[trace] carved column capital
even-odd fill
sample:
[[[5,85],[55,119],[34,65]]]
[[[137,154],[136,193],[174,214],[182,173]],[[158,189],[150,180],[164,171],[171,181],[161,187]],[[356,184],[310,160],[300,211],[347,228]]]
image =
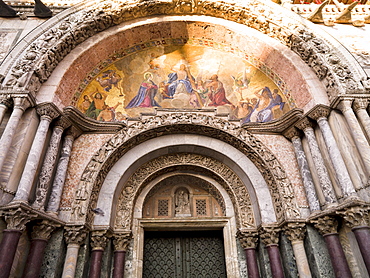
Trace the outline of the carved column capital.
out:
[[[52,103],[41,103],[36,107],[36,111],[39,116],[42,117],[46,117],[50,118],[51,121],[57,118],[61,114],[57,107]]]
[[[331,111],[331,108],[327,106],[322,105],[318,105],[312,109],[308,114],[308,118],[309,117],[317,121],[318,120],[321,118],[327,118],[329,115]]]
[[[284,232],[288,238],[291,242],[299,241],[303,241],[305,237],[306,229],[305,224],[303,223],[289,223],[285,226],[284,231]]]
[[[64,130],[70,126],[71,126],[71,122],[67,117],[63,116],[61,116],[55,123],[55,127],[57,127],[63,130]]]
[[[67,227],[64,233],[64,236],[67,244],[72,244],[81,245],[82,243],[85,239],[88,233],[84,226],[73,226],[71,227]]]
[[[353,103],[353,108],[355,112],[356,110],[356,112],[361,109],[367,109],[369,102],[369,100],[368,99],[360,98],[356,98]]]
[[[282,134],[288,139],[291,140],[296,137],[301,137],[301,133],[296,127],[292,127],[288,129]]]
[[[38,224],[33,227],[33,231],[31,235],[32,237],[32,239],[36,239],[49,240],[53,231],[58,227],[60,227],[60,225],[56,225],[52,222],[47,220],[43,220],[42,222]]]
[[[255,248],[256,248],[257,243],[258,239],[258,235],[257,232],[245,231],[241,231],[239,230],[237,234],[237,238],[238,238],[241,244],[244,249]]]
[[[338,222],[337,221],[335,218],[328,216],[324,216],[314,220],[311,220],[311,223],[314,224],[315,228],[323,235],[337,233]]]
[[[262,241],[266,246],[273,245],[278,245],[279,241],[279,234],[281,230],[280,228],[274,227],[263,227],[260,233],[260,237]]]
[[[76,139],[78,137],[82,134],[82,131],[76,127],[72,125],[72,126],[69,127],[66,132],[66,136],[70,136],[74,138],[72,139]]]
[[[113,243],[115,251],[126,251],[131,240],[132,236],[130,232],[126,232],[128,233],[117,234],[113,235]]]
[[[359,206],[353,206],[355,207],[350,207],[336,213],[338,214],[344,218],[345,222],[346,225],[352,229],[352,228],[360,226],[369,226],[369,207]]]
[[[339,104],[337,106],[338,109],[341,110],[342,113],[344,113],[349,110],[352,110],[352,104],[353,100],[351,99],[344,99],[342,100],[341,100]]]
[[[6,211],[2,213],[4,215],[6,223],[7,223],[7,229],[12,230],[17,230],[24,231],[27,223],[37,217],[37,215],[25,210],[21,208],[16,208],[18,209],[14,209]]]
[[[0,94],[0,104],[4,105],[9,108],[12,107],[13,103],[13,101],[10,95],[8,94]]]
[[[104,250],[107,244],[109,236],[110,236],[109,232],[105,230],[102,230],[98,231],[94,231],[92,232],[90,244],[92,248],[92,250]]]
[[[18,108],[24,111],[31,106],[31,103],[27,96],[15,96],[14,98],[13,96],[14,108]]]
[[[313,128],[313,125],[311,121],[306,117],[303,118],[296,123],[295,126],[296,127],[299,129],[304,131],[305,129],[309,128]]]

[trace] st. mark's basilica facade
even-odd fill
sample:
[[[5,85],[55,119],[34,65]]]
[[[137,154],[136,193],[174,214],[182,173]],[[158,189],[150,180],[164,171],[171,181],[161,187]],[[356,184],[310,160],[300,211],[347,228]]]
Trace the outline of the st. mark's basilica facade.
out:
[[[273,277],[364,278],[370,275],[370,118],[369,114],[370,86],[370,2],[339,0],[328,1],[212,0],[88,0],[80,2],[68,1],[1,1],[0,7],[0,277],[115,277],[167,277],[258,278]]]

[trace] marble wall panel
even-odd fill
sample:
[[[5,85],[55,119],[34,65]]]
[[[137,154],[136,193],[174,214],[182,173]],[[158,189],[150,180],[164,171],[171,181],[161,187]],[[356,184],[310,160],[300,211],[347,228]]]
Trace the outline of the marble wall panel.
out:
[[[76,139],[73,145],[71,153],[70,161],[68,166],[66,179],[61,202],[61,210],[66,209],[67,211],[70,207],[75,193],[76,186],[78,185],[81,175],[92,156],[112,135],[106,134],[85,134]]]
[[[308,207],[308,203],[305,192],[301,176],[299,170],[293,147],[291,143],[281,135],[266,135],[256,134],[255,136],[259,139],[272,151],[284,168],[288,177],[291,182],[295,195],[297,202],[300,207]]]

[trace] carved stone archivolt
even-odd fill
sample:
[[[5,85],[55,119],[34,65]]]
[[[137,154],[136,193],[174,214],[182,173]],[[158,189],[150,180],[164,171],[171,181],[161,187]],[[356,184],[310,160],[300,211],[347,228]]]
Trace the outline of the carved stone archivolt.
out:
[[[172,155],[162,156],[152,160],[142,165],[129,179],[122,190],[121,194],[118,201],[117,213],[115,219],[115,229],[120,229],[129,230],[131,226],[132,217],[135,200],[142,188],[146,185],[146,181],[157,172],[172,166],[189,165],[208,169],[217,175],[223,180],[222,184],[234,203],[234,207],[236,211],[236,219],[239,226],[243,228],[248,228],[255,227],[255,219],[249,194],[246,187],[237,175],[227,166],[212,158],[195,154],[174,154]],[[179,214],[184,213],[185,207],[183,207]]]
[[[79,44],[95,34],[113,26],[129,20],[156,15],[203,15],[221,18],[241,24],[256,29],[288,46],[295,52],[309,65],[326,87],[330,98],[332,99],[339,94],[364,91],[360,78],[354,75],[355,66],[343,59],[343,51],[329,44],[327,39],[317,37],[306,24],[302,23],[301,18],[295,15],[286,16],[286,10],[267,1],[254,1],[250,0],[233,2],[222,2],[211,0],[193,0],[177,1],[160,0],[146,1],[141,0],[125,1],[112,0],[93,4],[88,2],[77,11],[63,19],[47,26],[46,30],[36,37],[30,45],[20,53],[11,56],[20,58],[11,64],[2,86],[11,90],[18,88],[26,88],[30,91],[36,92],[42,83],[46,81],[60,61],[74,48]]]
[[[225,120],[207,115],[195,113],[175,113],[155,116],[135,123],[120,131],[101,147],[99,151],[95,154],[87,165],[81,177],[72,207],[72,215],[71,222],[84,224],[84,222],[91,223],[93,216],[92,210],[96,205],[100,189],[108,172],[115,163],[119,159],[129,150],[133,147],[147,140],[158,137],[158,134],[164,135],[169,134],[196,134],[218,139],[234,147],[246,155],[256,166],[264,178],[269,188],[274,204],[278,204],[275,208],[278,221],[286,219],[295,219],[300,218],[300,215],[291,184],[281,164],[270,150],[260,141],[247,131]],[[126,195],[134,194],[133,188],[126,187],[128,191]]]

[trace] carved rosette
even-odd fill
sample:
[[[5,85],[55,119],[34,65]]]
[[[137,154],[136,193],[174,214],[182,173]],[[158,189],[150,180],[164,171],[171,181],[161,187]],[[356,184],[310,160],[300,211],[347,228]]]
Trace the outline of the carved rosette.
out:
[[[317,230],[323,235],[337,233],[338,222],[337,221],[335,218],[328,216],[324,216],[315,220],[311,220],[311,224],[312,222]]]
[[[94,231],[92,232],[90,244],[92,248],[92,250],[104,250],[107,244],[109,237],[109,232],[108,232],[104,230],[102,231]]]
[[[321,105],[317,105],[308,113],[308,117],[309,117],[317,121],[321,118],[328,118],[329,115],[331,111],[331,108],[327,106]]]
[[[37,114],[41,117],[46,117],[50,119],[50,121],[51,121],[57,118],[61,113],[57,107],[52,103],[42,103],[37,106],[36,109]]]
[[[245,231],[241,231],[239,230],[237,234],[237,238],[238,238],[241,244],[244,249],[256,248],[258,240],[258,234],[257,232]]]
[[[303,241],[305,237],[306,229],[305,224],[303,223],[288,223],[284,228],[284,232],[288,238],[291,242],[299,241]]]
[[[70,244],[81,245],[84,240],[85,240],[88,233],[84,226],[73,226],[69,227],[66,227],[64,234],[64,238],[65,238],[67,244]]]
[[[117,234],[113,235],[113,240],[114,250],[117,251],[126,251],[131,241],[132,237],[131,233],[129,232],[125,232],[127,233]]]
[[[7,229],[11,230],[15,230],[24,231],[26,227],[26,224],[37,217],[37,215],[25,210],[21,208],[17,208],[19,209],[10,210],[4,212],[1,214],[5,216],[5,220],[7,224]]]
[[[138,144],[145,141],[158,136],[158,131],[162,134],[185,133],[204,135],[221,140],[233,146],[245,154],[256,166],[263,176],[269,188],[275,207],[278,220],[294,218],[300,218],[300,215],[291,184],[281,164],[266,146],[260,141],[247,131],[225,120],[207,115],[195,113],[173,113],[153,117],[137,122],[120,131],[107,142],[101,148],[92,158],[86,167],[82,175],[76,194],[75,200],[72,206],[72,221],[85,222],[91,223],[93,216],[92,210],[96,205],[98,194],[105,177],[114,163],[126,153],[129,149]],[[135,140],[129,140],[135,136]]]
[[[341,211],[335,212],[344,218],[345,222],[346,225],[352,229],[353,228],[361,226],[369,226],[369,213],[370,207],[360,206],[356,206],[354,207],[350,207],[345,209]]]
[[[279,241],[279,234],[281,230],[280,228],[274,227],[262,227],[262,228],[260,232],[260,237],[262,241],[267,247],[270,245],[278,245]]]
[[[53,231],[58,227],[61,225],[57,225],[47,220],[43,220],[42,222],[38,224],[33,227],[32,238],[32,239],[36,239],[49,240],[51,236]]]

